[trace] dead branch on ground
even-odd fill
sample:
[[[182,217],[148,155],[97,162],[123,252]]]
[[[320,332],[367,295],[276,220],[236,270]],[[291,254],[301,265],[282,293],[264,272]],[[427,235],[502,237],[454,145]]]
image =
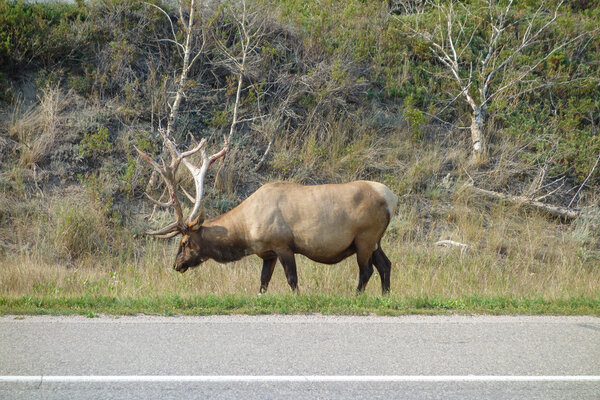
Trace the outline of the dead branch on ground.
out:
[[[469,184],[464,186],[469,188],[474,192],[490,199],[499,200],[504,200],[517,205],[526,205],[538,209],[551,215],[568,219],[576,219],[579,215],[579,211],[574,209],[560,206],[546,204],[523,196],[518,196],[482,189]]]

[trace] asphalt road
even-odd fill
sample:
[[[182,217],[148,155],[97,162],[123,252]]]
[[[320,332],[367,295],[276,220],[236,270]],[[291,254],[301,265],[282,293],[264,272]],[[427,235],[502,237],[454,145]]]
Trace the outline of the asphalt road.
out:
[[[91,319],[82,317],[7,317],[0,317],[0,398],[14,399],[207,398],[231,399],[272,398],[331,399],[363,398],[468,399],[600,399],[600,319],[591,317],[416,317],[234,316],[212,317],[104,317]]]

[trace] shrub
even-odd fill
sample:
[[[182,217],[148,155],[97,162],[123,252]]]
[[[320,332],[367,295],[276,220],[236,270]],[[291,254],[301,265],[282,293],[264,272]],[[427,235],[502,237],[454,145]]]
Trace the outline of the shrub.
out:
[[[86,157],[90,157],[95,154],[100,153],[104,153],[108,152],[112,149],[113,145],[110,141],[109,136],[108,129],[104,127],[99,127],[96,133],[85,133],[83,138],[80,144],[80,154]]]
[[[52,237],[59,256],[67,259],[72,260],[95,254],[104,251],[109,244],[110,238],[110,233],[105,219],[101,212],[91,205],[73,200],[65,200],[65,201],[58,204],[52,212],[54,227]]]
[[[36,3],[27,3],[22,0],[16,1],[2,0],[0,4],[0,68],[6,71],[13,71],[37,63],[44,65],[49,65],[61,61],[76,45],[70,25],[74,21],[80,19],[85,15],[85,8],[75,4],[52,2],[46,4]]]

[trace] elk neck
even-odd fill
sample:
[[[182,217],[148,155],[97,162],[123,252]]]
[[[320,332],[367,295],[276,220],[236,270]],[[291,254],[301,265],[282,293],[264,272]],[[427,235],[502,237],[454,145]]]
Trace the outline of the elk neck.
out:
[[[225,263],[239,260],[245,256],[251,254],[250,246],[246,242],[244,232],[229,219],[224,216],[206,220],[199,231],[202,250],[204,255],[220,263]]]

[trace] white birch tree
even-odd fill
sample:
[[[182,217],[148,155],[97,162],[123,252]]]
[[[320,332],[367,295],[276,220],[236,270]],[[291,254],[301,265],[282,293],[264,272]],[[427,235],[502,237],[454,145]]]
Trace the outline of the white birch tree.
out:
[[[586,43],[581,39],[597,32],[585,32],[573,37],[564,37],[548,47],[547,34],[556,22],[564,2],[543,0],[532,13],[522,16],[514,10],[514,0],[482,0],[477,8],[455,0],[427,0],[427,6],[419,9],[420,15],[409,18],[397,17],[413,36],[428,43],[433,57],[443,66],[444,76],[454,82],[455,92],[451,93],[452,103],[461,99],[469,106],[471,123],[470,128],[473,160],[480,164],[487,156],[486,123],[490,104],[501,97],[515,99],[527,93],[552,86],[569,84],[579,78],[571,76],[543,76],[537,72],[552,55],[577,43]],[[421,18],[427,13],[436,19],[432,29],[425,28]],[[549,48],[546,52],[531,51],[535,47]]]

